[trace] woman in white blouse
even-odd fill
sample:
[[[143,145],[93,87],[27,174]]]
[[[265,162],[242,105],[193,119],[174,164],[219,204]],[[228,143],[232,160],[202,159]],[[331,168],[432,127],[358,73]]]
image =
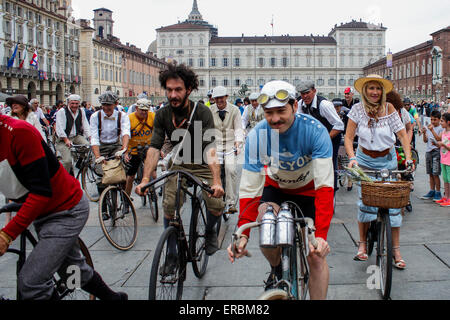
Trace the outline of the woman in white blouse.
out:
[[[396,135],[404,148],[408,163],[411,163],[411,146],[403,123],[398,113],[392,104],[387,103],[387,94],[393,90],[393,83],[376,75],[370,75],[356,81],[355,87],[362,96],[362,102],[354,106],[348,116],[349,120],[345,140],[345,147],[350,160],[350,167],[357,165],[363,168],[375,170],[388,169],[393,170],[397,169],[397,159],[395,147]],[[367,233],[371,222],[377,219],[377,208],[364,206],[360,199],[358,218],[360,238],[358,253],[354,260],[361,261],[367,261]],[[398,269],[406,269],[406,264],[400,253],[400,229],[402,222],[401,210],[390,210],[395,264]],[[359,146],[355,155],[353,148],[353,142],[355,135],[359,135]]]

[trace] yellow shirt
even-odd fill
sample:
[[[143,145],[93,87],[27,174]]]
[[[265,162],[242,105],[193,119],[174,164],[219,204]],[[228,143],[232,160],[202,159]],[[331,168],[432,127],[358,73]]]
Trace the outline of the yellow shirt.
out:
[[[138,146],[149,146],[152,138],[154,122],[155,117],[155,113],[149,112],[148,115],[147,121],[141,122],[137,117],[135,113],[129,115],[131,127],[131,137],[129,143],[129,147],[128,151],[133,155],[137,155],[137,150],[132,150]]]

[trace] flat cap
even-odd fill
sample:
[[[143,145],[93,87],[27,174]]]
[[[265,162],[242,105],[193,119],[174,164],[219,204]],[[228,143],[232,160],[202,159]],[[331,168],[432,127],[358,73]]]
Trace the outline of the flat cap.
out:
[[[300,94],[309,92],[311,90],[315,89],[315,84],[313,81],[307,80],[309,81],[302,81],[299,86],[298,84],[297,90]]]

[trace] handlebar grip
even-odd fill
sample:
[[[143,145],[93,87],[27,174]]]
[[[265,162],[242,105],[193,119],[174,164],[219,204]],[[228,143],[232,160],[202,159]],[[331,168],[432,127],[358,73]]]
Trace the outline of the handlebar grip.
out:
[[[1,208],[0,209],[0,213],[13,212],[19,212],[22,206],[22,204],[15,203],[11,203],[6,205]]]

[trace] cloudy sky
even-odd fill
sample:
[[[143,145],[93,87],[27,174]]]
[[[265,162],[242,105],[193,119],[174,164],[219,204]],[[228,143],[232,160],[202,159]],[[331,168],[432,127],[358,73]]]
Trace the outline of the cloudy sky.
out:
[[[334,25],[354,19],[377,24],[382,23],[387,29],[386,50],[391,49],[394,53],[431,39],[430,34],[449,25],[450,2],[441,0],[413,0],[407,1],[379,0],[370,2],[353,0],[347,1],[318,0],[309,2],[311,8],[306,7],[307,1],[297,0],[198,0],[198,7],[205,20],[219,28],[219,36],[239,36],[243,33],[247,36],[260,36],[272,34],[271,20],[273,15],[274,23],[274,34],[307,35],[328,35]],[[173,24],[186,19],[192,8],[193,0],[72,0],[75,18],[93,19],[93,9],[105,7],[113,11],[115,26],[114,33],[123,43],[129,42],[146,51],[150,43],[156,39],[156,28]]]

